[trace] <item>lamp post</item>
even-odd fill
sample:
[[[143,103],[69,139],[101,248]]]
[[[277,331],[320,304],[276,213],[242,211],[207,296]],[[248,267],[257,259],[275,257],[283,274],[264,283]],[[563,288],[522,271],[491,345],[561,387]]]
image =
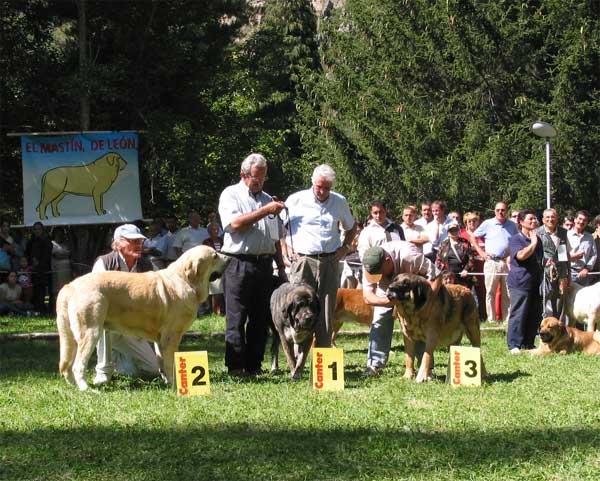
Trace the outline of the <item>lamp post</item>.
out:
[[[531,129],[535,135],[545,138],[546,144],[546,200],[547,208],[551,207],[551,157],[551,146],[550,139],[556,136],[557,132],[555,128],[551,124],[541,121],[533,122]]]

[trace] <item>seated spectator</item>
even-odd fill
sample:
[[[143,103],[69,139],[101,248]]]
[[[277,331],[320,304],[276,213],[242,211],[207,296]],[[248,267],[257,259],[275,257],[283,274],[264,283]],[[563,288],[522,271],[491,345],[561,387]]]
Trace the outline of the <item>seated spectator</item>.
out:
[[[224,294],[222,278],[220,278],[210,282],[209,287],[209,300],[213,313],[219,315],[223,315],[225,311],[224,307]],[[215,222],[208,224],[209,238],[204,241],[202,245],[208,245],[220,253],[223,243],[223,237],[219,236],[220,226]]]
[[[22,288],[23,298],[24,302],[30,303],[33,295],[32,269],[28,262],[27,256],[21,256],[19,259],[19,268],[17,272],[17,281]]]
[[[165,220],[165,224],[167,231],[164,235],[165,239],[166,249],[163,253],[162,260],[165,266],[165,267],[177,259],[178,255],[176,250],[173,244],[177,237],[178,229],[178,222],[176,216],[168,216]]]
[[[154,270],[159,270],[166,267],[166,263],[162,257],[167,250],[167,238],[162,235],[162,229],[160,220],[154,219],[148,228],[147,237],[144,241],[142,250],[142,254],[152,263]]]
[[[8,273],[11,269],[10,244],[5,240],[0,238],[0,282],[4,281]]]
[[[8,243],[9,247],[6,251],[11,258],[13,259],[17,252],[17,244],[15,239],[10,230],[10,223],[5,217],[0,224],[0,242],[4,242]]]
[[[204,227],[200,227],[200,215],[195,211],[190,211],[188,218],[189,222],[189,226],[179,230],[173,243],[173,245],[178,257],[184,252],[196,246],[201,245],[209,237],[208,232]]]
[[[474,268],[474,254],[470,242],[460,236],[460,226],[455,220],[451,220],[446,226],[446,229],[448,237],[440,243],[436,260],[436,267],[441,271],[448,271],[454,273],[456,283],[471,288],[472,282],[469,272]]]
[[[219,226],[219,230],[218,234],[221,238],[223,236],[224,232],[220,223],[218,214],[213,211],[208,214],[208,219],[207,230],[210,225],[211,224],[215,223]]]
[[[22,290],[17,281],[17,272],[12,271],[8,274],[7,281],[4,283],[0,284],[0,315],[9,315],[26,316],[31,315],[32,305],[24,302],[22,298]]]

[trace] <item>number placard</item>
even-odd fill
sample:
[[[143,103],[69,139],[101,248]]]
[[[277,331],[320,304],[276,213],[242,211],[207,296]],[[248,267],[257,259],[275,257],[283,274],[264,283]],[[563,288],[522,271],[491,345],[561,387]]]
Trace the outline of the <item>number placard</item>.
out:
[[[450,348],[447,380],[453,387],[460,386],[481,386],[481,352],[479,348],[464,346],[451,346]]]
[[[333,348],[314,348],[312,356],[311,383],[314,389],[319,390],[327,390],[338,391],[344,389],[344,368],[343,349]]]
[[[178,395],[185,396],[189,396],[206,395],[210,393],[210,386],[208,362],[208,356],[207,351],[196,351],[194,352],[175,352],[174,357],[174,366],[176,377],[176,387]]]

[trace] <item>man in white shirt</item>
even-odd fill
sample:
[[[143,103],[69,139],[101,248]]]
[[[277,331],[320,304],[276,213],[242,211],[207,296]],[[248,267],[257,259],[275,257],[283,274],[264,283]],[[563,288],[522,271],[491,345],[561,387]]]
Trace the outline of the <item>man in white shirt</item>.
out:
[[[414,253],[423,253],[423,245],[427,243],[429,240],[425,231],[425,227],[416,223],[415,221],[416,215],[416,207],[412,205],[404,207],[402,216],[403,222],[401,226],[403,230],[406,241],[410,243]]]
[[[384,203],[379,200],[371,202],[370,209],[370,220],[360,233],[358,239],[358,254],[361,259],[365,251],[370,247],[378,245],[394,240],[404,240],[404,234],[401,228],[392,222],[387,215],[387,209]]]
[[[173,247],[177,253],[177,257],[181,256],[182,253],[194,247],[202,244],[209,236],[207,229],[200,226],[201,218],[199,214],[195,211],[191,211],[188,216],[189,226],[179,230],[173,243]]]
[[[236,377],[260,375],[267,338],[268,320],[270,316],[270,298],[273,291],[273,260],[275,260],[280,278],[286,280],[279,242],[281,235],[281,226],[278,216],[285,204],[261,190],[267,177],[267,160],[260,154],[250,154],[241,164],[239,182],[228,187],[221,193],[218,210],[223,223],[224,237],[221,253],[232,257],[223,275],[226,310],[225,361],[229,374]]]
[[[316,329],[316,346],[328,348],[331,344],[333,317],[339,280],[339,262],[350,250],[356,231],[356,223],[345,198],[341,195],[331,190],[335,180],[335,172],[329,165],[323,164],[315,168],[312,175],[312,188],[297,192],[288,197],[285,204],[290,214],[285,216],[284,223],[290,228],[281,247],[285,257],[290,261],[290,281],[296,283],[303,282],[315,288],[321,304],[320,319]],[[341,241],[339,225],[344,229],[344,245]]]
[[[440,243],[447,238],[447,231],[445,227],[447,220],[445,213],[445,208],[443,204],[439,199],[431,203],[431,208],[433,219],[425,228],[429,242],[424,247],[424,254],[430,261],[435,262]]]
[[[589,221],[590,215],[586,210],[581,210],[576,213],[573,228],[567,231],[567,236],[571,250],[570,254],[571,266],[571,280],[583,286],[589,285],[588,273],[592,271],[596,261],[597,255],[596,248],[593,236],[584,230]]]
[[[415,224],[420,226],[425,227],[433,220],[433,216],[431,208],[431,203],[425,201],[421,203],[421,217],[415,221]]]
[[[374,306],[374,316],[370,331],[367,359],[367,368],[364,375],[371,376],[378,375],[387,363],[392,340],[394,319],[393,314],[393,305],[386,295],[386,291],[395,276],[402,273],[410,273],[420,275],[432,281],[440,274],[435,265],[422,255],[413,253],[409,242],[403,241],[392,241],[379,246],[369,248],[363,255],[363,296],[366,304]],[[425,345],[420,341],[417,345],[417,357],[421,357]]]

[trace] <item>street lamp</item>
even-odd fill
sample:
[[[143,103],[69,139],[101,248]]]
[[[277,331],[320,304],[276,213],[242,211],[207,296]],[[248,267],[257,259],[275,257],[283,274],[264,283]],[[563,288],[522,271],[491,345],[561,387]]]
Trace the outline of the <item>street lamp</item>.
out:
[[[541,121],[533,122],[531,129],[535,135],[545,138],[546,142],[546,194],[547,208],[551,208],[551,197],[550,193],[551,189],[551,165],[550,154],[551,148],[550,139],[556,136],[557,133],[555,128],[551,124]]]

